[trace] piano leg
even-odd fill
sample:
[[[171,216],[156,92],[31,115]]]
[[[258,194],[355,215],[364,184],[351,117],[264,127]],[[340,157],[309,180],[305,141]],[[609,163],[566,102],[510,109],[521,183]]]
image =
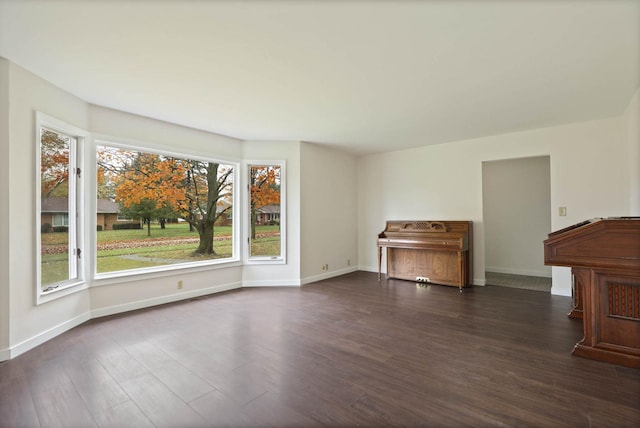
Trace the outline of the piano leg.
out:
[[[457,257],[459,276],[458,280],[459,284],[459,292],[462,293],[463,291],[463,287],[465,284],[465,279],[464,272],[465,274],[464,265],[464,255],[460,250],[457,254]]]
[[[382,247],[380,246],[378,246],[378,282],[382,281],[381,280],[381,270],[382,252]]]

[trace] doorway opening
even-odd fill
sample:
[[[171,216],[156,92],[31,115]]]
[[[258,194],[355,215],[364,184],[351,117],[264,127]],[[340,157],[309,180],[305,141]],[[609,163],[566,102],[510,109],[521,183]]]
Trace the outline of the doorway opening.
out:
[[[543,241],[551,229],[550,166],[550,156],[531,157],[482,162],[483,214],[485,249],[485,276],[487,285],[505,286],[551,292],[551,267],[544,265]]]

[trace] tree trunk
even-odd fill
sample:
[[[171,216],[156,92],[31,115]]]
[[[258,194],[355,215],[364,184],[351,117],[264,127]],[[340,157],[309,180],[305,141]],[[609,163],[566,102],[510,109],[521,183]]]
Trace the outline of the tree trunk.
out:
[[[214,223],[210,221],[206,221],[202,220],[204,221],[199,222],[197,229],[199,234],[199,245],[195,252],[197,254],[201,254],[212,255],[216,254],[213,247],[213,243]]]
[[[151,224],[151,220],[152,219],[148,218],[146,219],[147,227],[148,236],[151,236],[150,226]]]
[[[254,240],[256,239],[256,209],[252,207],[251,212],[251,239]]]
[[[206,207],[204,211],[204,217],[196,222],[196,228],[199,234],[199,245],[194,253],[198,254],[215,255],[213,244],[214,226],[217,214],[217,203],[220,196],[218,186],[217,175],[219,163],[207,163],[206,169],[207,171],[207,192]]]

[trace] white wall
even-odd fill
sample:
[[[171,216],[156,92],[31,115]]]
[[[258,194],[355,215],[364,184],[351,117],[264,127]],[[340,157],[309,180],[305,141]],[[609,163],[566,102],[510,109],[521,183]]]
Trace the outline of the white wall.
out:
[[[628,152],[624,120],[620,117],[481,138],[363,157],[358,160],[359,264],[363,270],[377,271],[376,236],[384,227],[386,220],[397,219],[470,220],[474,222],[474,265],[473,280],[475,284],[484,284],[484,270],[485,264],[482,204],[482,162],[501,159],[549,155],[551,160],[551,228],[556,230],[589,218],[600,216],[629,215],[629,191]],[[570,276],[568,268],[553,268],[553,294],[571,295]],[[559,217],[556,210],[560,205],[568,208],[567,217]]]
[[[0,218],[4,221],[0,221],[0,243],[8,243],[10,238],[10,225],[8,221],[9,215],[9,169],[10,161],[9,128],[9,61],[0,56]],[[0,248],[0,362],[9,358],[9,342],[10,318],[9,301],[10,297],[9,246],[2,244]]]
[[[551,267],[544,265],[543,241],[551,231],[550,180],[550,160],[548,156],[482,162],[482,171],[483,213],[485,244],[485,271],[512,274],[551,277]]]
[[[354,156],[315,144],[303,143],[301,153],[301,276],[304,284],[321,279],[357,270],[357,208],[356,161]],[[323,265],[328,265],[328,269],[323,270]]]
[[[9,155],[7,160],[9,182],[2,184],[9,187],[8,206],[3,216],[3,223],[10,224],[8,244],[8,263],[10,338],[11,354],[16,354],[45,340],[89,318],[90,314],[89,292],[84,290],[39,306],[34,306],[36,281],[36,256],[35,252],[36,232],[35,228],[36,220],[36,178],[35,163],[37,144],[35,125],[35,111],[41,111],[79,128],[86,129],[88,108],[87,103],[63,91],[13,63],[9,63]]]
[[[286,213],[286,264],[248,264],[243,267],[243,285],[248,286],[269,286],[274,285],[297,286],[301,284],[300,278],[301,254],[300,241],[300,178],[301,174],[300,161],[300,142],[280,142],[244,141],[244,159],[251,161],[285,161]]]
[[[631,206],[630,215],[636,216],[640,216],[640,88],[638,88],[635,93],[625,113],[625,120],[627,124],[627,139],[629,150],[630,186],[630,204]]]

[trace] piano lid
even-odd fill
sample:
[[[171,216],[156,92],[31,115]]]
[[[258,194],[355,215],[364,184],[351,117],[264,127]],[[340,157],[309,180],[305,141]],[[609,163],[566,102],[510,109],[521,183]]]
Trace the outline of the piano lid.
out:
[[[447,228],[444,222],[440,221],[405,221],[407,222],[402,222],[394,223],[388,222],[385,231],[388,232],[392,232],[396,231],[401,232],[433,232],[442,233],[447,232]]]
[[[583,226],[594,222],[597,221],[601,220],[603,218],[591,218],[593,219],[586,220],[572,225],[558,230],[550,233],[548,234],[548,238],[558,235]]]
[[[390,235],[396,236],[405,235],[416,235],[447,234],[452,234],[459,233],[466,234],[470,233],[472,221],[452,221],[430,220],[390,220],[386,222],[385,230],[377,236],[384,237]]]

